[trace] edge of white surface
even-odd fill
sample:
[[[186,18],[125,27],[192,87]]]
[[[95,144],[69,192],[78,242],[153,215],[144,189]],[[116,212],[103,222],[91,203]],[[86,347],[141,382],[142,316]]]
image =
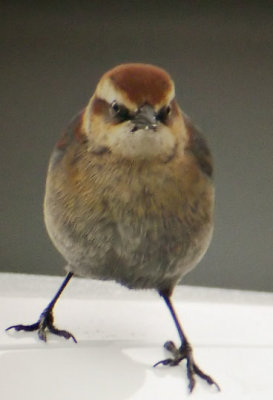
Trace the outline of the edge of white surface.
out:
[[[185,285],[178,285],[175,290],[174,295],[176,299],[180,299],[187,302],[217,302],[233,304],[240,304],[273,305],[273,293],[267,292],[261,292],[205,287],[201,287]],[[152,290],[130,290],[114,282],[85,279],[74,277],[64,292],[65,297],[77,299],[113,299],[113,300],[122,298],[128,300],[136,300],[140,301],[158,297],[156,291]],[[0,296],[19,297],[50,297],[56,293],[52,292],[52,288],[56,287],[56,292],[65,277],[57,276],[37,275],[14,273],[0,273]]]
[[[176,332],[167,310],[162,307],[155,291],[139,291],[129,290],[114,283],[75,278],[64,292],[65,301],[60,302],[56,311],[56,318],[60,327],[71,330],[80,342],[77,346],[59,338],[49,337],[49,345],[39,342],[36,333],[4,333],[5,328],[16,321],[32,321],[33,314],[41,311],[41,297],[47,303],[54,294],[62,281],[63,277],[0,273],[0,291],[2,314],[0,324],[0,347],[2,384],[0,392],[5,394],[5,398],[20,400],[27,386],[29,399],[44,400],[51,398],[72,400],[76,398],[87,399],[91,398],[101,399],[112,398],[113,386],[115,390],[114,399],[149,400],[192,398],[206,400],[215,395],[205,383],[199,382],[192,397],[187,397],[187,382],[184,365],[175,369],[160,368],[156,370],[152,368],[153,363],[164,357],[161,346],[166,339],[175,338]],[[178,286],[175,292],[175,299],[178,312],[183,302],[183,319],[200,366],[213,375],[223,389],[216,398],[245,400],[268,399],[272,391],[271,375],[273,355],[272,338],[272,314],[273,294],[186,286]],[[45,389],[45,382],[54,382]]]

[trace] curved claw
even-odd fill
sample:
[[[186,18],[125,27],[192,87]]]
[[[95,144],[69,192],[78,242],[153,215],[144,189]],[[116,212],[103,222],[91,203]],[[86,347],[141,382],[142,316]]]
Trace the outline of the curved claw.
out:
[[[173,366],[177,365],[174,359],[169,358],[169,359],[162,360],[154,364],[153,367],[158,367],[156,366],[161,365],[168,366],[166,365]]]
[[[186,356],[187,360],[187,376],[189,381],[188,388],[190,393],[192,392],[195,386],[196,382],[195,378],[194,377],[194,366],[191,354],[188,359]]]
[[[219,392],[221,391],[220,387],[213,379],[213,378],[206,374],[194,363],[193,365],[194,373],[200,377],[201,378],[205,380],[208,384],[213,386],[214,385]]]
[[[71,338],[74,342],[75,343],[77,343],[77,341],[73,334],[72,334],[68,331],[64,330],[60,330],[56,328],[53,325],[49,328],[48,328],[50,332],[58,336],[64,337],[67,341],[68,340]]]

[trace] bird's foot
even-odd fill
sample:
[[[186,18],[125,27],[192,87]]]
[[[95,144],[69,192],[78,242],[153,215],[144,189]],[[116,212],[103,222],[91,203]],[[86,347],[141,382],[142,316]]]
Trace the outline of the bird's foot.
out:
[[[165,349],[171,353],[173,357],[157,362],[154,366],[155,367],[159,365],[170,366],[177,366],[182,360],[186,359],[187,375],[189,382],[189,391],[192,392],[195,386],[196,381],[195,380],[195,375],[199,376],[202,379],[206,381],[209,385],[213,385],[220,391],[219,385],[208,375],[203,372],[196,364],[193,358],[192,349],[190,344],[186,343],[182,345],[178,349],[172,341],[169,341],[164,344]]]
[[[47,341],[47,331],[58,336],[65,337],[63,338],[68,339],[72,338],[72,339],[76,344],[77,342],[76,338],[69,331],[57,329],[54,325],[54,319],[53,314],[51,309],[47,308],[41,314],[39,319],[36,323],[29,325],[14,325],[7,328],[6,331],[13,329],[17,331],[28,331],[26,332],[34,331],[38,331],[38,336],[40,340]]]

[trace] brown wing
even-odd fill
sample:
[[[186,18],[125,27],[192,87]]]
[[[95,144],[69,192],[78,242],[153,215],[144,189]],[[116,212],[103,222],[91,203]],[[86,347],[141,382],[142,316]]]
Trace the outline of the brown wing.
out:
[[[189,136],[189,140],[188,145],[186,149],[192,153],[196,159],[202,172],[206,174],[207,176],[212,177],[213,173],[213,168],[212,157],[205,138],[202,132],[199,131],[194,125],[191,120],[187,115],[183,114],[184,119],[185,123]]]
[[[85,141],[86,140],[84,136],[81,131],[83,111],[81,111],[72,119],[65,131],[61,137],[56,144],[52,153],[51,160],[51,164],[54,165],[60,161],[65,153],[67,148],[69,147],[69,145],[76,141],[77,142],[81,143]]]

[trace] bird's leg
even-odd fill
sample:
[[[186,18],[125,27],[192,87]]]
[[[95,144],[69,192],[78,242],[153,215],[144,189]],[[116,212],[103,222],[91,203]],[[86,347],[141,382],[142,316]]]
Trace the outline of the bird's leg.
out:
[[[63,330],[58,329],[54,326],[54,322],[53,309],[57,301],[73,275],[73,273],[69,272],[66,277],[56,294],[52,300],[44,310],[41,314],[37,322],[33,324],[29,325],[14,325],[7,328],[6,331],[13,329],[17,331],[38,331],[38,338],[46,342],[47,340],[47,331],[48,331],[58,336],[63,336],[66,340],[72,338],[75,343],[77,342],[74,336],[70,332]]]
[[[158,362],[153,366],[155,367],[159,365],[165,365],[174,366],[178,365],[181,361],[185,359],[186,361],[187,374],[189,382],[189,391],[192,392],[194,388],[195,384],[195,374],[204,380],[209,384],[213,385],[220,391],[219,385],[208,375],[203,372],[194,361],[192,348],[182,328],[170,299],[170,295],[160,291],[160,294],[163,298],[171,314],[177,329],[181,342],[181,344],[179,348],[171,341],[166,342],[164,346],[172,355],[172,357]]]

